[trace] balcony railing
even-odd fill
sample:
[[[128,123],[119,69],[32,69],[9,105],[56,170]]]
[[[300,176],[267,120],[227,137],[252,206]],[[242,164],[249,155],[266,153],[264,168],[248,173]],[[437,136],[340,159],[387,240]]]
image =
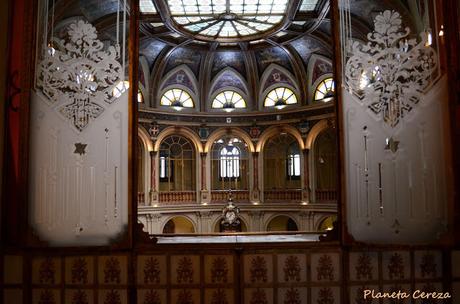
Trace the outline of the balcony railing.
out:
[[[337,192],[338,191],[329,189],[330,190],[324,189],[320,189],[322,190],[316,190],[315,195],[316,193],[316,201],[319,202],[328,202],[337,201]]]
[[[229,194],[230,193],[226,190],[215,190],[211,191],[211,201],[216,202],[227,201]],[[232,190],[232,197],[234,201],[249,201],[249,191],[247,190]]]
[[[159,200],[160,204],[167,205],[172,205],[180,203],[196,203],[196,192],[194,191],[172,191],[170,192],[160,192],[159,195]]]
[[[264,191],[264,199],[267,200],[288,200],[300,201],[302,198],[302,191],[299,189],[286,189],[288,190],[282,189],[284,190],[268,190]]]

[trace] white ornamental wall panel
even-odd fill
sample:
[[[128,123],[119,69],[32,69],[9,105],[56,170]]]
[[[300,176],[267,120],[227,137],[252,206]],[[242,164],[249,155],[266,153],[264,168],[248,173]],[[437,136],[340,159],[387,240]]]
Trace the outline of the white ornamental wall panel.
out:
[[[29,192],[30,214],[30,223],[39,238],[54,245],[105,245],[125,230],[128,220],[127,212],[128,186],[128,99],[126,90],[118,91],[114,88],[123,80],[122,68],[119,62],[119,47],[106,47],[98,40],[95,28],[87,22],[78,21],[68,26],[67,37],[63,40],[54,39],[55,47],[49,48],[39,63],[37,75],[37,89],[32,93],[30,137],[30,185]]]
[[[433,241],[446,231],[447,225],[446,205],[449,198],[448,162],[446,147],[448,143],[447,82],[444,76],[435,81],[433,76],[437,71],[437,54],[426,42],[426,35],[421,35],[419,39],[411,38],[409,29],[403,29],[400,14],[394,11],[386,11],[377,15],[374,21],[374,31],[368,34],[368,44],[352,43],[351,54],[345,66],[345,80],[346,88],[342,90],[344,119],[346,180],[347,184],[347,220],[349,231],[356,240],[381,243],[417,243]]]

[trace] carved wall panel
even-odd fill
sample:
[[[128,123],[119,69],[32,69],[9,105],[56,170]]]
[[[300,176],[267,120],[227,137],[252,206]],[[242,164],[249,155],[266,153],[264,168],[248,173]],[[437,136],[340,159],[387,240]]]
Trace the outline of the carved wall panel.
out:
[[[342,90],[344,132],[348,229],[352,236],[359,241],[390,243],[416,243],[433,241],[447,229],[446,205],[449,199],[448,150],[447,79],[438,73],[438,57],[435,49],[428,44],[428,35],[422,32],[419,37],[403,26],[404,21],[397,11],[383,11],[374,18],[374,30],[368,34],[368,43],[354,42],[347,46],[349,53],[344,69],[345,86]]]

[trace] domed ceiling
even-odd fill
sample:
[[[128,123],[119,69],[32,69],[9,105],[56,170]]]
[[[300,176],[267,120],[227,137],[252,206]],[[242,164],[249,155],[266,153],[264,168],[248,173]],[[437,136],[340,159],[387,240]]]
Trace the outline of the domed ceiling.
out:
[[[140,43],[139,48],[140,61],[139,78],[144,102],[141,109],[154,107],[161,111],[171,110],[160,103],[164,93],[172,89],[184,90],[193,102],[190,111],[218,114],[222,113],[227,101],[223,99],[218,112],[212,109],[213,100],[225,90],[231,90],[244,99],[246,107],[235,109],[234,113],[274,111],[275,100],[264,103],[267,96],[277,96],[274,89],[278,87],[288,88],[285,92],[294,92],[297,104],[277,108],[286,111],[313,104],[316,86],[327,77],[331,77],[333,69],[333,40],[331,36],[330,4],[327,0],[139,0],[141,14],[139,26]],[[56,0],[56,18],[62,20],[83,17],[95,25],[103,39],[116,41],[117,10],[120,0]],[[363,39],[372,26],[372,16],[381,10],[394,8],[401,12],[408,11],[408,3],[402,1],[397,5],[378,0],[365,1],[353,1],[352,14],[354,36]]]

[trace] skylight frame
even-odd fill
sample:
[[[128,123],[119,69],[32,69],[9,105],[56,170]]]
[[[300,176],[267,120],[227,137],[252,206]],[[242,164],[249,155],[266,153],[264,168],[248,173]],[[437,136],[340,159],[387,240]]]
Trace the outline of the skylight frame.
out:
[[[229,42],[234,41],[247,41],[261,38],[261,34],[267,33],[271,34],[283,26],[291,6],[289,0],[240,0],[236,1],[220,0],[164,0],[167,7],[168,7],[172,25],[176,28],[190,35],[195,38],[209,41],[214,40],[225,41]],[[197,20],[187,20],[191,18],[200,18]]]

